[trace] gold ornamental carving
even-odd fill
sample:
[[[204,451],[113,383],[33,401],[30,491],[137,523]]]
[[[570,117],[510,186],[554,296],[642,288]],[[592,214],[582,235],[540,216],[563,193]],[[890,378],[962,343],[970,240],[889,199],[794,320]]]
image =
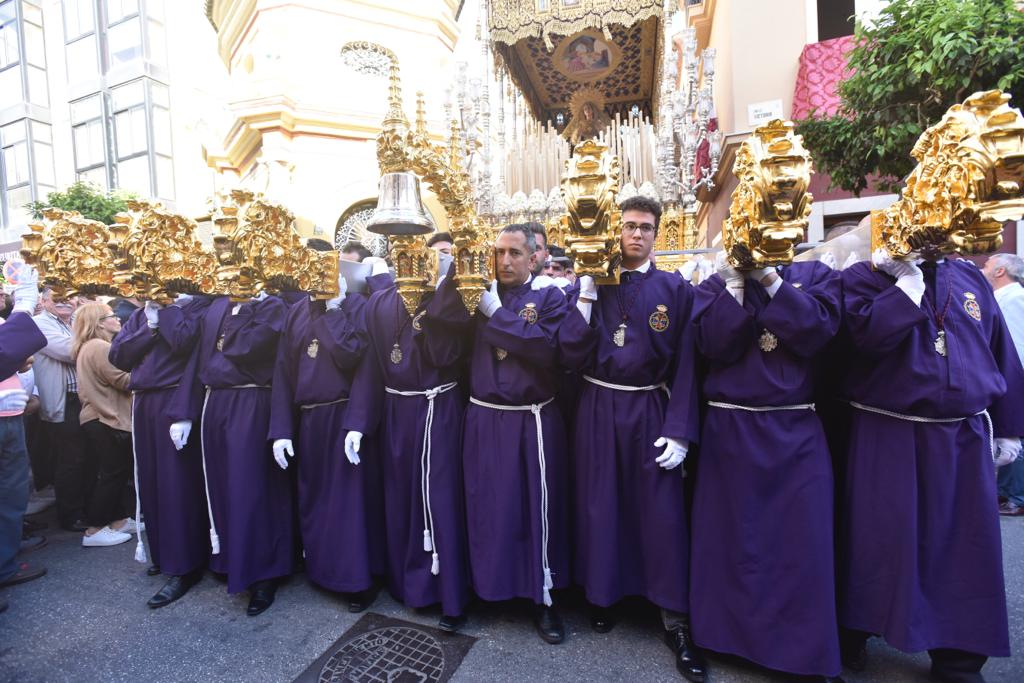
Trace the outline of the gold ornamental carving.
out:
[[[749,270],[791,263],[795,255],[795,248],[804,238],[809,221],[813,196],[807,191],[812,171],[812,158],[803,145],[802,137],[795,134],[792,122],[776,119],[756,129],[750,137],[742,143],[737,153],[733,171],[740,182],[732,195],[729,215],[723,224],[723,247],[732,265],[738,269]]]
[[[177,292],[191,294],[215,291],[216,258],[212,252],[202,246],[195,234],[197,227],[194,220],[168,210],[160,202],[133,199],[127,201],[128,211],[115,215],[115,222],[109,228],[109,247],[114,271],[113,278],[121,295],[168,303]]]
[[[295,217],[288,209],[247,190],[235,189],[214,214],[214,249],[217,261],[215,293],[225,294],[237,301],[247,300],[260,292],[274,294],[283,291],[305,291],[317,298],[326,299],[338,295],[338,255],[334,251],[318,252],[305,246],[293,226]]]
[[[566,168],[561,181],[561,189],[568,213],[565,243],[567,256],[574,261],[574,269],[577,275],[590,275],[599,284],[614,284],[617,280],[617,269],[621,260],[619,234],[621,227],[621,213],[616,202],[620,172],[618,157],[609,153],[607,145],[589,138],[576,146],[573,157],[566,161]]]
[[[43,211],[43,219],[29,224],[30,232],[22,235],[21,255],[26,262],[35,266],[39,274],[40,284],[50,287],[58,298],[81,294],[89,296],[115,295],[114,274],[108,247],[109,236],[107,226],[101,222],[84,218],[79,212],[46,207]]]
[[[628,26],[641,22],[652,16],[662,16],[664,0],[576,0],[572,2],[561,0],[490,0],[488,19],[490,36],[495,41],[510,45],[531,37],[543,38],[549,52],[554,47],[550,35],[570,36],[588,29],[602,30],[608,38],[608,27],[613,24]]]
[[[430,139],[426,124],[425,107],[422,93],[417,94],[416,127],[411,129],[403,109],[398,63],[392,61],[387,113],[377,140],[378,161],[381,173],[412,172],[427,182],[445,210],[449,220],[449,231],[452,235],[457,289],[468,311],[475,310],[486,287],[492,279],[491,248],[488,229],[476,212],[470,176],[462,166],[463,148],[457,125],[453,120],[447,146],[436,145]],[[425,246],[425,238],[421,236],[389,235],[396,272],[396,285],[407,311],[412,315],[418,306],[423,294],[432,290],[438,276],[437,254]]]
[[[911,153],[918,163],[910,175],[898,201],[885,209],[872,211],[872,249],[882,247],[892,256],[898,258],[923,250],[939,254],[957,251],[966,254],[993,252],[1001,246],[1003,223],[1024,217],[1024,122],[1020,110],[1009,107],[1010,96],[998,90],[974,93],[961,104],[953,105],[938,123],[922,133]]]

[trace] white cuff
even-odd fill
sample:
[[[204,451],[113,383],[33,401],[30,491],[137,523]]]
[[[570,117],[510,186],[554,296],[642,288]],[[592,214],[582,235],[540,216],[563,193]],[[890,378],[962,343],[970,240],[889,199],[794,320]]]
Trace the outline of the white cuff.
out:
[[[591,319],[593,303],[581,300],[577,300],[576,306],[578,310],[585,320],[589,325]]]
[[[925,285],[923,281],[923,277],[905,276],[900,278],[896,281],[895,286],[903,291],[911,300],[915,306],[920,307],[923,296],[925,292]]]
[[[783,283],[782,277],[777,277],[777,279],[769,286],[765,288],[770,298],[774,297],[781,287]]]

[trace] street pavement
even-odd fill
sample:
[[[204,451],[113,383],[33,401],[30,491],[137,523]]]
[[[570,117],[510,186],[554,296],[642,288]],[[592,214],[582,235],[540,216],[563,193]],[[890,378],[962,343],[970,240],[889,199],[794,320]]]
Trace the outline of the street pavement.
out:
[[[246,617],[247,595],[228,596],[225,585],[209,573],[185,598],[161,610],[149,610],[144,603],[163,583],[162,577],[146,577],[144,566],[133,561],[134,542],[111,548],[81,548],[79,535],[56,530],[55,519],[45,514],[40,518],[50,523],[48,546],[24,557],[45,565],[50,572],[43,579],[0,591],[11,607],[0,618],[0,681],[24,683],[91,682],[290,682],[360,618],[333,596],[314,587],[301,574],[280,588],[275,606],[257,618]],[[533,630],[527,605],[472,605],[464,633],[478,639],[451,680],[455,681],[584,681],[679,682],[670,652],[661,639],[657,612],[641,605],[633,606],[610,634],[593,633],[578,595],[556,596],[565,606],[568,639],[558,647],[542,643]],[[1016,654],[1024,648],[1024,519],[1002,519],[1011,640]],[[929,680],[927,655],[903,655],[874,638],[869,645],[869,668],[859,675],[844,671],[845,680],[852,683],[913,683]],[[712,658],[712,683],[786,681],[749,666]],[[436,610],[409,611],[383,592],[369,611],[434,627],[439,616]],[[984,671],[989,682],[1024,682],[1024,655],[990,661]]]

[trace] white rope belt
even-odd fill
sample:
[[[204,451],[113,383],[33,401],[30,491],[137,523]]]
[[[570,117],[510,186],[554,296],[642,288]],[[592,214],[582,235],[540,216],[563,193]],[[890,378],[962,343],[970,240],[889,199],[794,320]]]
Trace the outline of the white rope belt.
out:
[[[203,467],[204,485],[206,496],[210,529],[211,552],[215,555],[220,553],[220,548],[219,537],[217,533],[213,514],[208,481],[204,432],[205,430],[205,416],[209,399],[211,392],[211,388],[207,387],[204,399],[201,416],[200,425],[201,458]]]
[[[546,606],[552,606],[550,591],[553,586],[552,576],[548,560],[548,543],[549,535],[548,512],[548,494],[546,480],[546,465],[541,415],[543,407],[555,400],[551,398],[539,403],[514,406],[494,404],[470,397],[470,402],[477,405],[497,410],[510,411],[531,411],[535,419],[540,476],[541,498],[543,593],[543,601]]]
[[[135,519],[137,539],[137,544],[135,552],[135,560],[140,563],[147,564],[147,558],[141,524],[141,503],[139,485],[139,468],[136,447],[137,442],[135,428],[136,402],[136,392],[132,391],[131,425],[132,445],[134,471],[135,495]]]
[[[655,385],[639,386],[621,385],[608,382],[598,379],[588,375],[583,375],[583,379],[591,383],[604,388],[621,391],[635,392],[659,390],[663,390],[670,399],[672,393],[664,382]]]
[[[987,410],[983,410],[967,417],[941,418],[933,418],[902,414],[900,413],[859,403],[854,401],[849,401],[851,406],[860,410],[910,422],[929,424],[944,424],[960,422],[975,416],[982,416],[986,424],[991,456],[995,458],[995,440],[993,423]]]
[[[712,407],[753,412],[765,412],[795,410],[808,410],[815,411],[815,403],[796,404],[776,406],[750,406],[714,401],[708,401],[708,405]]]
[[[317,403],[310,404],[306,404],[299,406],[300,410],[309,410],[320,407],[329,406],[349,401],[349,397],[343,397],[332,401]]]
[[[436,534],[434,528],[430,498],[430,477],[432,446],[432,439],[431,434],[434,415],[434,400],[439,394],[444,393],[456,387],[457,382],[452,382],[424,391],[408,391],[398,390],[385,386],[386,393],[408,397],[417,396],[422,396],[426,398],[428,403],[421,452],[421,494],[423,510],[423,547],[424,551],[432,554],[431,574],[439,575],[439,557],[436,545]]]
[[[225,387],[212,387],[208,386],[205,388],[209,391],[211,390],[232,389],[238,389],[257,388],[270,389],[272,385],[252,384],[244,384],[240,385],[233,385]]]

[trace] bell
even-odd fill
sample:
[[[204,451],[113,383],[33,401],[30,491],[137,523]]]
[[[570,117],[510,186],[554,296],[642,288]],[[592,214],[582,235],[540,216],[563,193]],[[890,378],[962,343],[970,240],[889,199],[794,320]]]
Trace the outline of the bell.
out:
[[[367,224],[366,229],[373,233],[389,235],[412,235],[429,233],[435,230],[432,219],[424,210],[421,202],[419,178],[412,172],[393,172],[382,175],[379,184],[379,195],[376,209]]]

